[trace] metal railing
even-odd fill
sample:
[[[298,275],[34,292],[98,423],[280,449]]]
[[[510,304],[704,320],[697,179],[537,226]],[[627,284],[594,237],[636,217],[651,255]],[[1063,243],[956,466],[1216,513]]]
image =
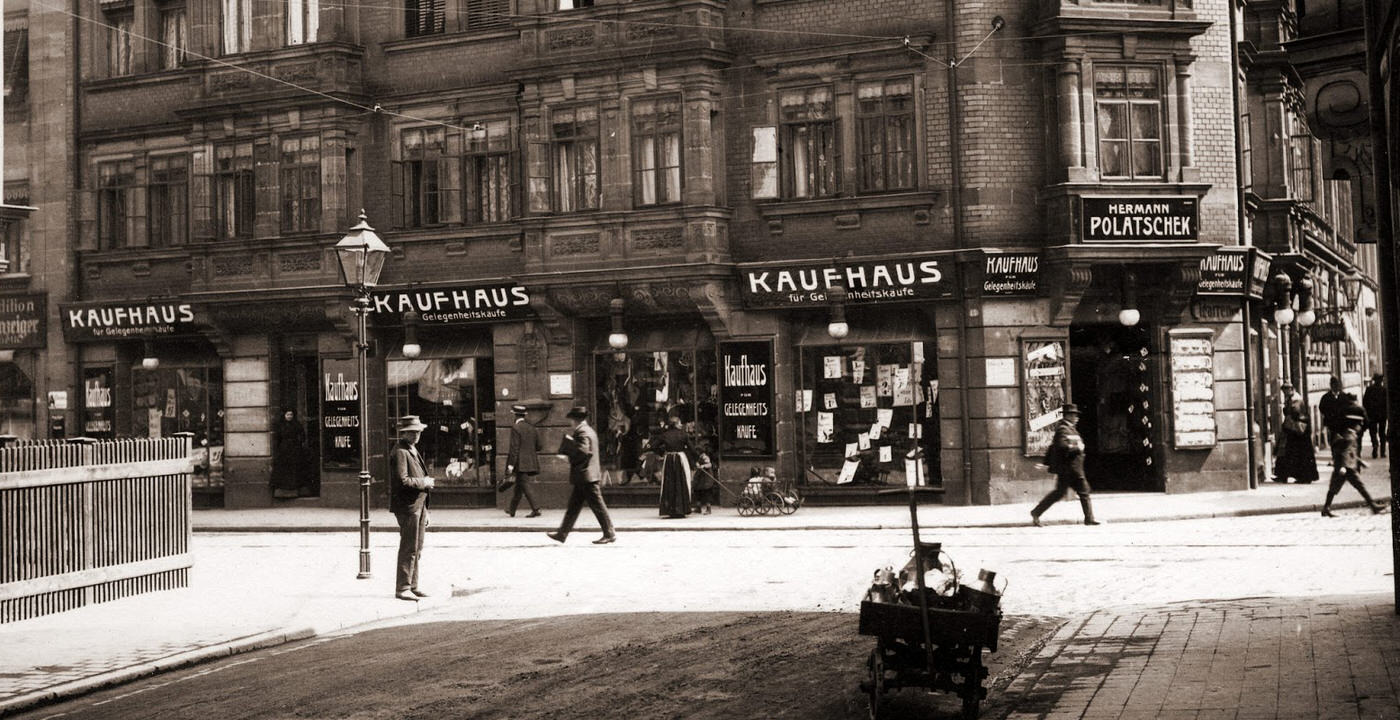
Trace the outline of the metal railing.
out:
[[[187,586],[190,566],[190,440],[189,436],[157,439],[38,441],[0,447],[0,623],[26,619],[146,592]]]

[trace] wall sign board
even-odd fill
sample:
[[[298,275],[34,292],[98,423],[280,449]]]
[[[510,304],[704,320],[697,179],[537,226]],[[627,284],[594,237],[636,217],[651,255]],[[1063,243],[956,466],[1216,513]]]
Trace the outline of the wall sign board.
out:
[[[1082,197],[1082,239],[1087,242],[1129,242],[1196,241],[1199,236],[1199,204],[1195,197]]]

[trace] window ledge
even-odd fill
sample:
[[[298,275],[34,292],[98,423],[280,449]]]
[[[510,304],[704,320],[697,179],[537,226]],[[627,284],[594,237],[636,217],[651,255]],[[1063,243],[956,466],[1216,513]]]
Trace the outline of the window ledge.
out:
[[[192,79],[197,75],[197,71],[190,67],[186,66],[179,68],[87,80],[83,84],[84,88],[90,90],[101,90],[154,85],[168,82],[185,81]]]
[[[382,46],[386,55],[467,43],[509,39],[515,39],[519,32],[510,26],[501,28],[493,28],[485,30],[467,30],[422,36],[411,37],[384,42]]]
[[[31,280],[31,274],[27,272],[8,272],[0,275],[0,288],[11,289],[22,289],[29,287]]]
[[[758,211],[766,218],[778,218],[790,216],[814,215],[857,211],[914,208],[926,208],[938,202],[939,193],[935,191],[915,191],[874,195],[844,196],[807,200],[756,200]]]

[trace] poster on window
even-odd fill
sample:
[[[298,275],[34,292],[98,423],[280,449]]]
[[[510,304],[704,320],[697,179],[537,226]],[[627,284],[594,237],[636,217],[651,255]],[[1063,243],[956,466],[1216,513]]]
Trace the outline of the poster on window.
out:
[[[1030,457],[1043,457],[1053,439],[1055,423],[1061,418],[1061,410],[1067,398],[1065,344],[1063,340],[1027,340],[1022,343],[1025,388],[1023,393],[1024,431],[1025,454]]]
[[[83,369],[84,394],[83,415],[83,435],[94,439],[112,439],[114,434],[113,379],[114,373],[111,367],[88,368]]]
[[[321,435],[323,464],[328,468],[341,469],[358,469],[360,450],[360,410],[361,400],[356,361],[351,359],[323,358],[320,387],[322,424]]]
[[[1188,331],[1172,330],[1170,336],[1174,445],[1177,449],[1214,447],[1217,443],[1214,398],[1213,357],[1213,341],[1209,331]]]
[[[720,397],[720,449],[723,457],[749,456],[772,456],[774,452],[774,393],[773,346],[771,341],[740,341],[720,343],[721,378]]]

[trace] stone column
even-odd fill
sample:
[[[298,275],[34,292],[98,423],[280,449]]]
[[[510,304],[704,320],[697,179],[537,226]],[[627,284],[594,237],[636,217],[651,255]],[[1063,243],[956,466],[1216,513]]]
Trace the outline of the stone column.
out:
[[[712,113],[716,107],[709,87],[688,90],[683,115],[683,162],[684,182],[683,202],[688,205],[716,205],[715,186],[715,144],[713,134]]]
[[[1060,158],[1066,169],[1067,176],[1072,180],[1083,171],[1082,124],[1080,106],[1080,94],[1081,72],[1079,61],[1075,59],[1060,64],[1057,74],[1057,91],[1060,150]]]
[[[240,336],[233,339],[231,356],[223,358],[225,421],[225,503],[230,508],[268,506],[271,497],[268,483],[271,469],[270,376],[269,365],[270,343],[267,336]]]
[[[1190,88],[1191,63],[1194,58],[1189,56],[1178,56],[1176,60],[1176,87],[1178,156],[1180,169],[1180,181],[1185,182],[1192,182],[1198,179],[1198,172],[1194,165],[1193,138],[1192,103]]]

